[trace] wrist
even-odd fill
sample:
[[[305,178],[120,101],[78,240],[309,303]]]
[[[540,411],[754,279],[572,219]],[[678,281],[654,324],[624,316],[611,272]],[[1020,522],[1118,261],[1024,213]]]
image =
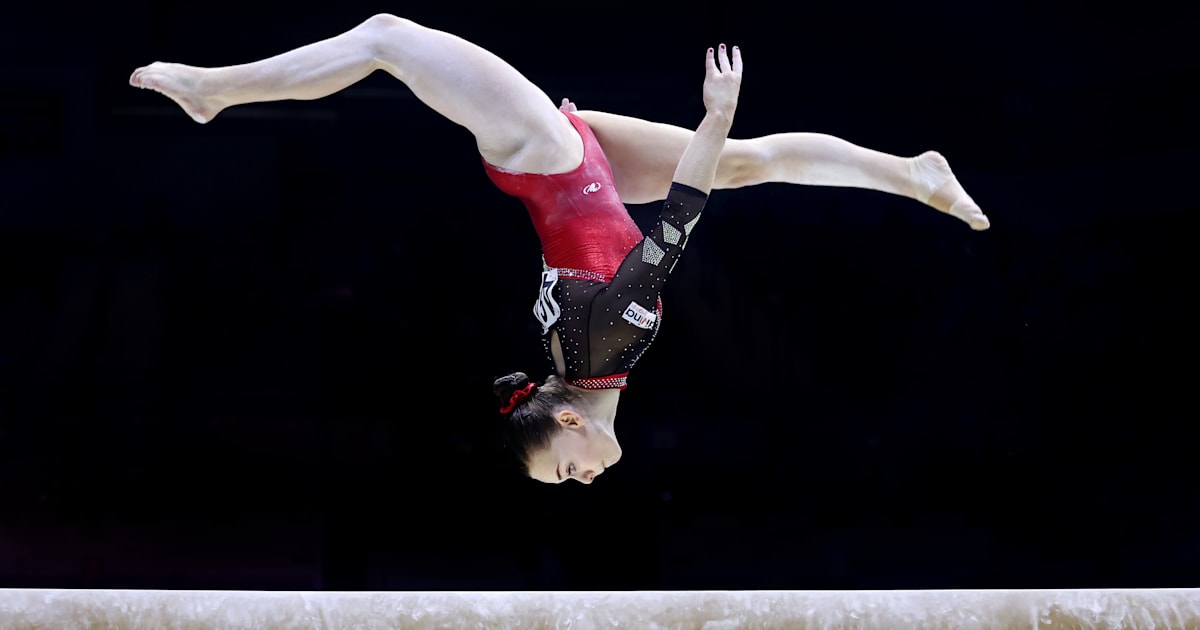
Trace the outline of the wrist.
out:
[[[731,127],[733,119],[733,113],[717,110],[708,110],[705,115],[704,123],[710,126],[718,127],[727,129]]]

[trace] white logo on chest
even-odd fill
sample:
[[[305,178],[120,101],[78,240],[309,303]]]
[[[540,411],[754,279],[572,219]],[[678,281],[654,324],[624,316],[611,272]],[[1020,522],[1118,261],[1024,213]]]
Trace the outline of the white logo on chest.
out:
[[[622,315],[623,319],[640,328],[647,329],[652,329],[657,316],[655,313],[646,309],[635,302],[631,302]]]
[[[587,195],[598,191],[602,188],[600,182],[593,182],[588,184],[582,188],[582,194]]]

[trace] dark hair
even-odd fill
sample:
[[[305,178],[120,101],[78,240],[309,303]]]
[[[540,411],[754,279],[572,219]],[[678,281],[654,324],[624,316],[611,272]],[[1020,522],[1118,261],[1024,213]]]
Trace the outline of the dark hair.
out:
[[[560,429],[554,416],[557,411],[576,402],[578,395],[570,390],[561,378],[552,375],[547,377],[544,383],[539,383],[530,396],[517,403],[509,413],[503,413],[500,435],[504,443],[522,463],[528,466],[531,456],[537,451],[547,447],[553,437]],[[526,387],[530,382],[529,376],[521,371],[495,379],[492,390],[500,401],[501,408],[509,404],[513,393]]]

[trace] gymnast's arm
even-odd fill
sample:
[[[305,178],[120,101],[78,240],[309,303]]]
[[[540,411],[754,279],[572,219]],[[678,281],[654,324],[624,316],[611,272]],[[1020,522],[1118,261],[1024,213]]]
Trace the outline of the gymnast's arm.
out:
[[[615,276],[611,285],[618,289],[617,299],[621,291],[640,293],[639,297],[650,304],[681,255],[688,236],[698,220],[712,188],[720,155],[732,123],[737,103],[742,70],[741,50],[734,47],[731,60],[725,46],[721,45],[716,55],[710,48],[707,54],[703,97],[706,113],[684,151],[675,171],[671,188],[661,210],[660,219],[648,237],[628,255]]]
[[[742,70],[741,50],[735,46],[732,51],[732,61],[723,43],[716,53],[711,49],[707,52],[703,97],[706,113],[684,151],[675,171],[670,191],[661,211],[660,219],[649,240],[664,246],[666,257],[671,259],[666,269],[672,270],[692,229],[698,220],[714,182],[718,162],[733,121],[738,99]],[[649,249],[647,242],[642,249]]]
[[[706,113],[687,146],[676,168],[672,182],[692,188],[706,195],[711,191],[721,153],[732,124],[737,104],[742,71],[741,50],[734,46],[732,53],[732,62],[723,43],[716,54],[710,49],[706,58],[706,73],[703,89],[703,99],[706,109]]]

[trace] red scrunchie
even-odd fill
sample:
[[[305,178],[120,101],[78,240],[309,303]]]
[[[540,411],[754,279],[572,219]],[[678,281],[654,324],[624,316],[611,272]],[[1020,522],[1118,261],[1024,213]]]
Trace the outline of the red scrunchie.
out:
[[[538,383],[530,382],[524,387],[513,392],[509,400],[508,404],[504,406],[500,409],[500,413],[505,414],[510,412],[519,404],[530,396],[536,389]]]

